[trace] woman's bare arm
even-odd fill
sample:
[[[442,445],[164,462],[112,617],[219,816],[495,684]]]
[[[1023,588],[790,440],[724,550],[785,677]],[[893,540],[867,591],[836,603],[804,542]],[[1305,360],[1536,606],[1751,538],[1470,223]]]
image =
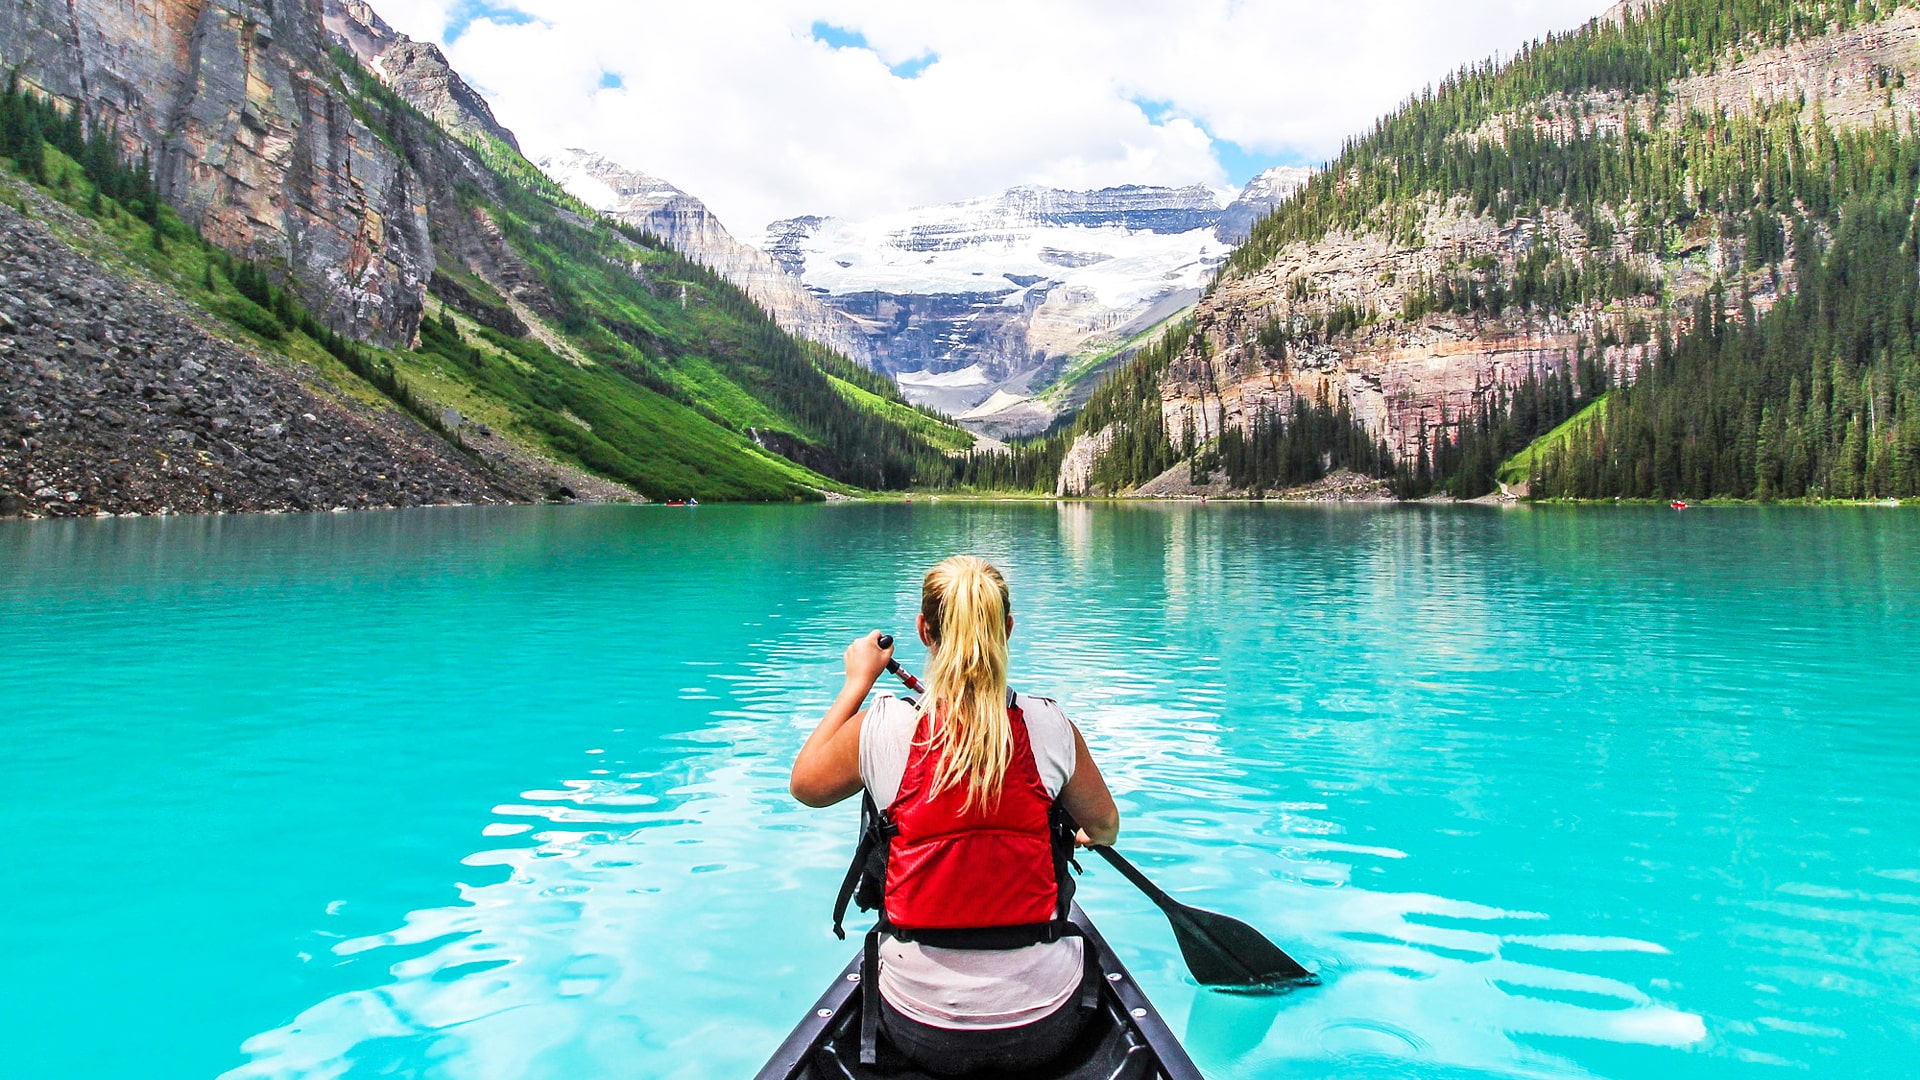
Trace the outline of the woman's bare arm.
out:
[[[815,807],[831,806],[860,791],[859,754],[860,729],[867,713],[861,706],[893,652],[879,647],[880,631],[876,631],[852,643],[845,652],[846,680],[841,691],[796,757],[790,780],[790,793],[801,803]]]
[[[1076,749],[1076,762],[1073,774],[1061,791],[1059,800],[1081,828],[1082,843],[1105,846],[1113,844],[1119,836],[1120,814],[1105,781],[1076,725],[1073,729]]]

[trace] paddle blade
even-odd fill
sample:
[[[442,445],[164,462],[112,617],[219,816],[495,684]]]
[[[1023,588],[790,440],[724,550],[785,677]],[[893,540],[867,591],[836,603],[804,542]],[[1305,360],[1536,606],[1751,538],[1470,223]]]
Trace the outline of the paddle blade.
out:
[[[1250,989],[1265,989],[1316,982],[1318,978],[1252,927],[1231,917],[1183,905],[1169,898],[1161,905],[1170,922],[1178,944],[1191,973],[1202,985]]]
[[[1192,975],[1203,985],[1256,990],[1317,983],[1317,977],[1250,926],[1233,918],[1182,904],[1172,898],[1111,847],[1098,846],[1093,849],[1156,904],[1167,917]]]

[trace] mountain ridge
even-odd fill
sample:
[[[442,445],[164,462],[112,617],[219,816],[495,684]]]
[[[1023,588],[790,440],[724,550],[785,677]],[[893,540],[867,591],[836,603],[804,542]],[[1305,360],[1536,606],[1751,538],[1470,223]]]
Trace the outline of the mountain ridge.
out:
[[[909,398],[961,416],[968,427],[998,436],[1035,435],[1084,398],[1078,393],[1055,393],[1060,378],[1092,379],[1116,359],[1127,341],[1198,299],[1229,249],[1220,236],[1240,228],[1262,208],[1279,204],[1311,170],[1280,168],[1263,174],[1237,193],[1197,184],[1175,187],[1131,184],[1081,191],[1024,184],[985,196],[854,219],[809,215],[772,222],[757,241],[770,257],[830,305],[851,317],[869,335],[878,367],[895,375]]]
[[[568,191],[598,211],[661,237],[670,245],[720,273],[768,309],[775,321],[791,332],[839,352],[870,367],[874,361],[867,340],[847,317],[823,304],[763,251],[737,240],[701,200],[666,181],[622,165],[595,151],[575,148],[541,158],[534,163]]]

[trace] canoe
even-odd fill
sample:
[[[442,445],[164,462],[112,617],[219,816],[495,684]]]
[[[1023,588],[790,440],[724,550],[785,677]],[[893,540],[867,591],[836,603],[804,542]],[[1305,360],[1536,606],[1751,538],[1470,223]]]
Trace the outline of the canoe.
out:
[[[1040,1070],[1019,1074],[1020,1080],[1202,1080],[1201,1075],[1173,1033],[1077,903],[1069,916],[1083,930],[1087,947],[1093,950],[1104,978],[1101,1004],[1077,1042],[1056,1062]],[[860,1065],[858,1052],[860,1011],[859,978],[860,958],[857,954],[760,1071],[755,1080],[921,1080],[925,1075],[915,1070],[888,1067],[884,1043],[880,1067]]]

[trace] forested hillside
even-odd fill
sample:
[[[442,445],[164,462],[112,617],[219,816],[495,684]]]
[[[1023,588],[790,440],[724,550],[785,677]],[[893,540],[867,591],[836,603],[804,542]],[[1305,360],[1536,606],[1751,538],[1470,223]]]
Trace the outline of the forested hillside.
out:
[[[1510,62],[1467,68],[1385,118],[1251,231],[1182,340],[1138,357],[1117,385],[1158,385],[1159,401],[1133,391],[1134,412],[1119,422],[1090,412],[1077,434],[1105,445],[1088,476],[1097,485],[1124,489],[1193,454],[1252,491],[1298,483],[1341,465],[1392,479],[1403,496],[1443,488],[1463,497],[1492,491],[1501,462],[1605,396],[1609,408],[1587,412],[1529,465],[1534,494],[1581,497],[1909,497],[1920,493],[1920,360],[1916,360],[1920,102],[1906,84],[1920,67],[1920,18],[1911,6],[1848,0],[1675,0],[1612,13],[1567,36],[1532,44]]]

